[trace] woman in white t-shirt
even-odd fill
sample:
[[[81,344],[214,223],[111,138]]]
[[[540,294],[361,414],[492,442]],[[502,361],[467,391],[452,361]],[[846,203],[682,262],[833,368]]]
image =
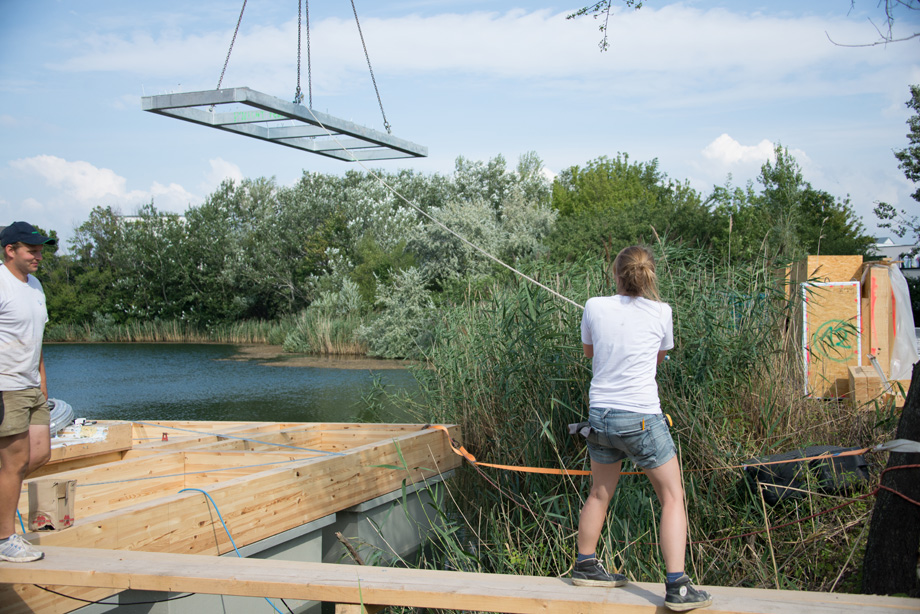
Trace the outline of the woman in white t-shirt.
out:
[[[627,583],[625,575],[607,572],[596,556],[596,548],[610,502],[618,483],[623,459],[628,457],[649,476],[661,504],[660,542],[667,573],[665,605],[672,610],[683,611],[710,605],[712,600],[708,593],[694,588],[684,570],[687,528],[679,463],[666,419],[661,410],[656,379],[657,367],[674,345],[671,307],[659,299],[653,254],[643,246],[630,246],[619,253],[612,267],[617,289],[617,295],[590,298],[586,304],[581,326],[584,354],[593,360],[589,417],[592,432],[588,438],[593,486],[580,515],[578,538],[578,557],[572,575],[574,585],[621,587]]]

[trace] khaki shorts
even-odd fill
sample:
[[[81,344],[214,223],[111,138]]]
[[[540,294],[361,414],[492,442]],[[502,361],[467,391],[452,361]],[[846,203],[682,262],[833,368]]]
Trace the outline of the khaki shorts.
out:
[[[9,391],[0,391],[0,438],[19,434],[28,431],[31,425],[50,425],[50,412],[47,404],[47,400],[39,388],[30,388],[25,390]]]

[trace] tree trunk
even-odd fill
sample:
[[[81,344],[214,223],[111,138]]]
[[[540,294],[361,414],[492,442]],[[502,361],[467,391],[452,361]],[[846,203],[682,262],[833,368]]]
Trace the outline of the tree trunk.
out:
[[[920,507],[887,490],[881,489],[878,493],[871,520],[863,566],[863,592],[867,594],[904,594],[914,597],[920,597],[920,580],[918,576],[918,556],[920,552]],[[911,383],[895,437],[920,442],[920,362],[913,367]],[[904,468],[884,472],[881,484],[916,501],[920,501],[920,468]],[[920,453],[900,453],[890,452],[886,469],[906,465],[920,465]]]

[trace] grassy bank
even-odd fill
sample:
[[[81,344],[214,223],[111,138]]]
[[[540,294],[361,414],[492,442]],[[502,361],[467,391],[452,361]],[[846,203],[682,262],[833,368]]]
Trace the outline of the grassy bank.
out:
[[[286,351],[322,355],[364,356],[367,352],[366,345],[356,340],[354,331],[362,322],[355,316],[336,318],[307,310],[300,314],[273,321],[253,320],[204,327],[185,321],[178,320],[122,323],[116,323],[112,318],[97,318],[91,323],[81,325],[51,324],[46,329],[44,339],[48,342],[101,342],[194,343],[256,344],[283,345]]]
[[[674,434],[683,466],[690,528],[687,569],[701,584],[840,591],[857,590],[871,499],[836,509],[841,503],[870,490],[869,484],[858,485],[847,496],[825,495],[812,483],[801,499],[770,507],[744,483],[740,467],[746,459],[814,444],[864,446],[886,439],[895,423],[892,416],[881,410],[855,410],[838,402],[803,399],[795,362],[785,351],[788,309],[771,269],[763,266],[724,267],[693,250],[667,246],[658,253],[662,297],[674,307],[676,347],[658,373],[663,409],[675,419]],[[465,446],[481,461],[512,465],[588,468],[585,446],[567,434],[566,425],[585,417],[591,363],[582,357],[579,329],[581,310],[532,287],[511,281],[467,297],[463,304],[443,311],[434,345],[427,355],[429,368],[417,372],[423,394],[417,407],[427,421],[460,424]],[[541,575],[565,575],[573,560],[578,515],[591,478],[548,476],[465,467],[450,484],[445,528],[434,539],[427,564],[436,567]],[[601,557],[636,580],[663,581],[664,568],[657,546],[658,503],[646,477],[623,476],[598,550]],[[602,261],[591,261],[552,271],[533,271],[540,280],[581,304],[590,296],[609,292]]]

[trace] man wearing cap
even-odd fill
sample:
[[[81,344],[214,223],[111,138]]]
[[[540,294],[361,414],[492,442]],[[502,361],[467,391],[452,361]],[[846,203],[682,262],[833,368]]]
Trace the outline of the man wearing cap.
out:
[[[43,245],[55,245],[57,241],[43,235],[27,222],[14,222],[0,231],[0,245],[3,251],[3,263],[0,267],[0,561],[25,562],[41,559],[43,554],[15,532],[15,517],[23,481],[28,474],[45,464],[50,456],[50,414],[47,404],[47,388],[42,351],[43,330],[48,319],[44,293],[40,282],[33,276],[42,260]]]

